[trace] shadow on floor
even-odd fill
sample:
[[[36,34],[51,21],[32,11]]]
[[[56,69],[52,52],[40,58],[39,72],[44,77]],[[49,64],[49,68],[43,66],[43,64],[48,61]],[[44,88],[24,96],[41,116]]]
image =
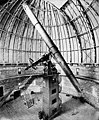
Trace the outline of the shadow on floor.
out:
[[[72,112],[72,115],[75,115],[79,113],[79,110],[76,110],[80,107],[85,105],[79,101],[81,100],[72,98],[71,99],[67,101],[62,104],[62,108],[60,113],[56,115],[55,116],[54,118],[58,117],[63,114],[66,113]],[[53,118],[52,120],[54,120]]]
[[[81,103],[79,99],[77,99],[71,98],[70,100],[62,104],[62,113],[65,113],[73,110],[78,108],[83,105],[85,104]]]

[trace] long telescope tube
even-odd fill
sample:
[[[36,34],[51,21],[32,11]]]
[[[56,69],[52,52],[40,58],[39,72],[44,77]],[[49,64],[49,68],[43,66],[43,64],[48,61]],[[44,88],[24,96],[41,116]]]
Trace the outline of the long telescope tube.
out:
[[[76,89],[81,95],[80,96],[84,98],[85,101],[96,109],[99,110],[99,104],[94,101],[95,100],[91,100],[91,98],[93,99],[93,97],[90,96],[90,95],[80,88],[80,86],[77,80],[71,70],[61,54],[57,47],[51,39],[50,37],[45,30],[34,14],[32,12],[28,6],[28,5],[24,3],[23,6],[23,8],[26,13],[30,19],[32,23],[38,31],[44,40],[44,41],[49,48],[52,53],[54,58],[56,61],[61,67],[71,82]]]
[[[81,93],[82,92],[79,84],[71,70],[61,54],[57,47],[52,40],[43,27],[36,17],[32,12],[26,3],[23,3],[23,8],[29,18],[30,19],[32,23],[38,31],[44,40],[44,41],[49,48],[52,53],[54,58],[56,61],[61,67],[71,82],[76,89],[77,91]]]

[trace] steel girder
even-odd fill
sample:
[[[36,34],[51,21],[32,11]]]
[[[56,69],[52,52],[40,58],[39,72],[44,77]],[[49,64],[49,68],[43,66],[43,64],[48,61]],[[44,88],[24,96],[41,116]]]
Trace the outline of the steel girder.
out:
[[[52,4],[48,2],[46,2],[42,0],[31,0],[29,3],[31,7],[32,10],[35,11],[36,16],[42,21],[41,23],[48,32],[48,33],[51,37],[60,50],[67,62],[75,63],[98,63],[99,59],[99,50],[98,37],[99,39],[98,32],[99,26],[98,19],[99,15],[97,11],[95,5],[99,3],[95,0],[94,0],[90,3],[84,0],[80,1],[81,0],[69,0],[59,9]],[[29,56],[34,57],[36,60],[39,56],[48,51],[48,49],[46,45],[42,41],[42,37],[38,35],[37,31],[35,29],[30,22],[23,11],[21,5],[21,4],[26,0],[22,1],[17,0],[17,1],[14,0],[7,3],[0,8],[0,34],[1,38],[0,45],[1,60],[0,61],[9,63],[11,62],[13,63],[17,61],[22,62],[27,62]],[[90,16],[90,15],[92,15],[92,20]],[[45,49],[42,47],[45,46]],[[60,19],[64,19],[63,21]],[[39,47],[39,43],[41,43],[40,45]],[[82,31],[81,29],[82,26]],[[30,50],[29,48],[30,45]]]

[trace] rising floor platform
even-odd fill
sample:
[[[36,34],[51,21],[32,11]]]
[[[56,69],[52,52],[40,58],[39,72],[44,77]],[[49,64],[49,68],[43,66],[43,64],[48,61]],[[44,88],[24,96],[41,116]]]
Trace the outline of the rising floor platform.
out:
[[[38,115],[38,113],[41,109],[42,104],[41,99],[42,94],[40,94],[35,97],[37,97],[41,100],[40,101],[39,101],[32,106],[31,108],[26,108],[28,107],[24,104],[23,99],[24,98],[20,97],[15,100],[5,104],[1,109],[0,107],[0,120],[39,120]],[[80,101],[73,98],[67,97],[66,96],[61,94],[61,95],[63,102],[63,107],[62,112],[59,116],[55,116],[57,117],[53,118],[53,120],[98,120],[99,118],[99,112],[96,112],[96,110],[87,104],[82,104]]]

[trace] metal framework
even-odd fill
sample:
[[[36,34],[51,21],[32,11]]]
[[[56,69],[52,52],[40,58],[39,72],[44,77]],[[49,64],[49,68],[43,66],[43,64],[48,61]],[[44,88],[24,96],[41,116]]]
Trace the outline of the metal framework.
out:
[[[22,7],[23,2],[27,2],[29,6],[33,12],[39,20],[53,41],[57,46],[64,58],[68,63],[95,63],[99,64],[99,33],[98,35],[99,29],[99,12],[98,8],[99,6],[99,2],[96,0],[90,0],[89,2],[86,0],[67,0],[65,4],[59,9],[54,5],[49,2],[45,2],[44,0],[7,0],[9,1],[5,4],[0,6],[0,63],[26,63],[30,57],[36,60],[43,54],[48,52],[50,50],[49,49],[44,42],[42,37],[31,23],[29,19],[26,15]]]

